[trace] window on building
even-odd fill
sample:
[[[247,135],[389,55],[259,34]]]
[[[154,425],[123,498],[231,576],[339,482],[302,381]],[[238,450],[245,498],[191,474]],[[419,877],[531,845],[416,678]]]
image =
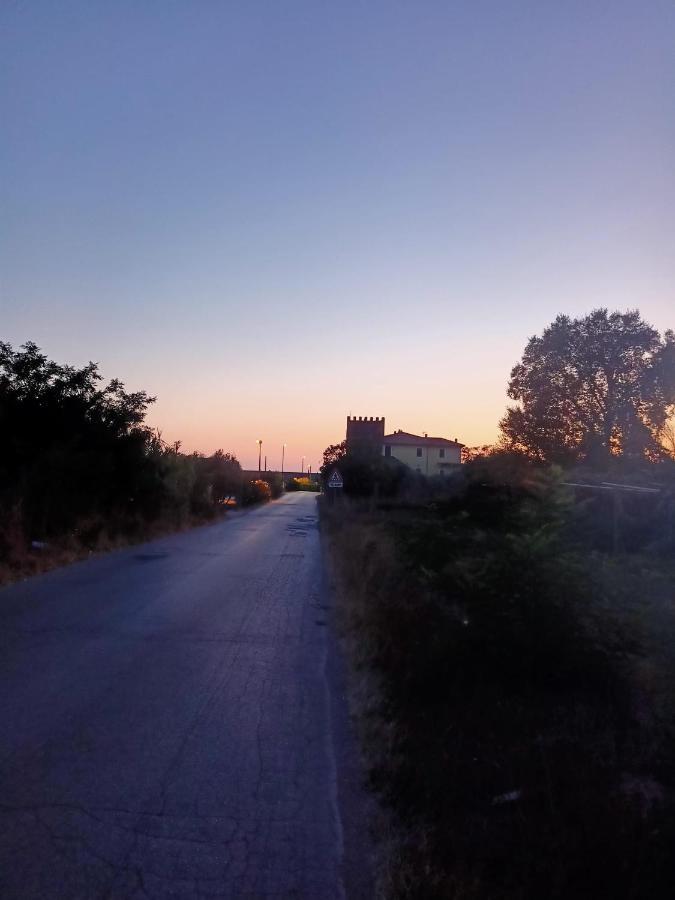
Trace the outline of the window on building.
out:
[[[385,451],[384,453],[385,457],[390,457],[391,455],[391,446],[389,445],[385,445]]]
[[[439,457],[442,459],[446,458],[445,457],[445,448],[440,448],[439,451]]]
[[[416,451],[416,453],[417,457],[421,458],[422,456],[422,448],[418,447]]]

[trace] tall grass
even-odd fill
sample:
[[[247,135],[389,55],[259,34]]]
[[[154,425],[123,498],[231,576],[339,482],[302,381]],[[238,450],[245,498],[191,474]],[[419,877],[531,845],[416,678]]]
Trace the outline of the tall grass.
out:
[[[383,897],[527,900],[531,898],[671,897],[674,871],[670,850],[675,824],[670,794],[673,782],[668,753],[674,746],[667,731],[635,706],[638,693],[643,712],[654,705],[646,692],[636,692],[645,659],[633,606],[622,601],[615,574],[608,575],[599,558],[567,543],[562,537],[568,509],[552,474],[544,472],[490,483],[483,472],[457,497],[446,503],[396,506],[373,512],[355,504],[323,510],[323,525],[330,541],[341,600],[342,619],[353,665],[353,694],[369,766],[369,779],[385,810],[387,839],[382,843],[378,893]]]

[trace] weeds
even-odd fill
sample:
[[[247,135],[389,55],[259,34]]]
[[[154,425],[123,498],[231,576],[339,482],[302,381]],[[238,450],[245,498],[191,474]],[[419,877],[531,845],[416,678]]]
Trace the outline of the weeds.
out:
[[[557,473],[531,473],[525,478],[491,484],[483,472],[457,497],[444,504],[396,505],[372,513],[355,504],[323,510],[323,523],[331,544],[342,598],[342,617],[353,663],[355,703],[369,766],[369,779],[387,814],[378,888],[382,897],[523,900],[534,898],[669,898],[675,873],[670,852],[675,820],[671,799],[673,741],[665,716],[670,705],[661,697],[673,659],[649,651],[649,615],[636,615],[635,603],[627,600],[631,579],[620,587],[621,573],[565,539],[566,497],[556,488]]]
[[[35,542],[28,539],[20,521],[15,521],[0,528],[0,586],[22,578],[26,578],[88,557],[95,554],[103,553],[157,538],[170,533],[190,528],[210,521],[222,512],[213,510],[208,513],[188,514],[178,520],[175,515],[156,518],[149,522],[141,518],[110,519],[106,520],[96,517],[91,517],[80,522],[72,531],[56,536],[52,540]]]

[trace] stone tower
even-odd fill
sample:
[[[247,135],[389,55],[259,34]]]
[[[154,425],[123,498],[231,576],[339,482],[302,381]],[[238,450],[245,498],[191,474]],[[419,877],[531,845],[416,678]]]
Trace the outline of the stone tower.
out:
[[[385,430],[385,417],[355,417],[347,416],[346,439],[348,450],[352,452],[374,453],[378,455],[382,453],[382,449]]]

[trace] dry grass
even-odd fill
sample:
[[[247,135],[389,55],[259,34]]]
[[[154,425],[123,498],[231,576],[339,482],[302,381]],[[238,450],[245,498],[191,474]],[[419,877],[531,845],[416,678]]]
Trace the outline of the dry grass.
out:
[[[527,534],[493,540],[478,529],[411,509],[379,513],[347,503],[339,510],[324,510],[322,522],[331,547],[340,600],[341,620],[352,664],[352,702],[368,764],[370,785],[380,798],[378,897],[525,900],[532,898],[670,898],[675,871],[669,846],[675,833],[673,802],[673,737],[667,715],[672,699],[673,653],[656,652],[654,643],[665,628],[651,613],[666,609],[674,581],[661,577],[664,593],[648,612],[635,601],[636,582],[613,563],[594,580],[579,561],[547,558],[547,545]],[[519,554],[515,574],[502,553]],[[673,638],[672,599],[668,627]]]
[[[0,560],[0,587],[90,557],[148,541],[173,533],[187,530],[212,520],[213,516],[191,516],[179,519],[173,518],[158,519],[148,522],[137,520],[105,524],[103,520],[96,518],[81,521],[74,531],[52,541],[34,543],[26,538],[19,515],[15,512],[0,531],[0,546],[2,553]],[[225,515],[225,504],[216,514]]]

